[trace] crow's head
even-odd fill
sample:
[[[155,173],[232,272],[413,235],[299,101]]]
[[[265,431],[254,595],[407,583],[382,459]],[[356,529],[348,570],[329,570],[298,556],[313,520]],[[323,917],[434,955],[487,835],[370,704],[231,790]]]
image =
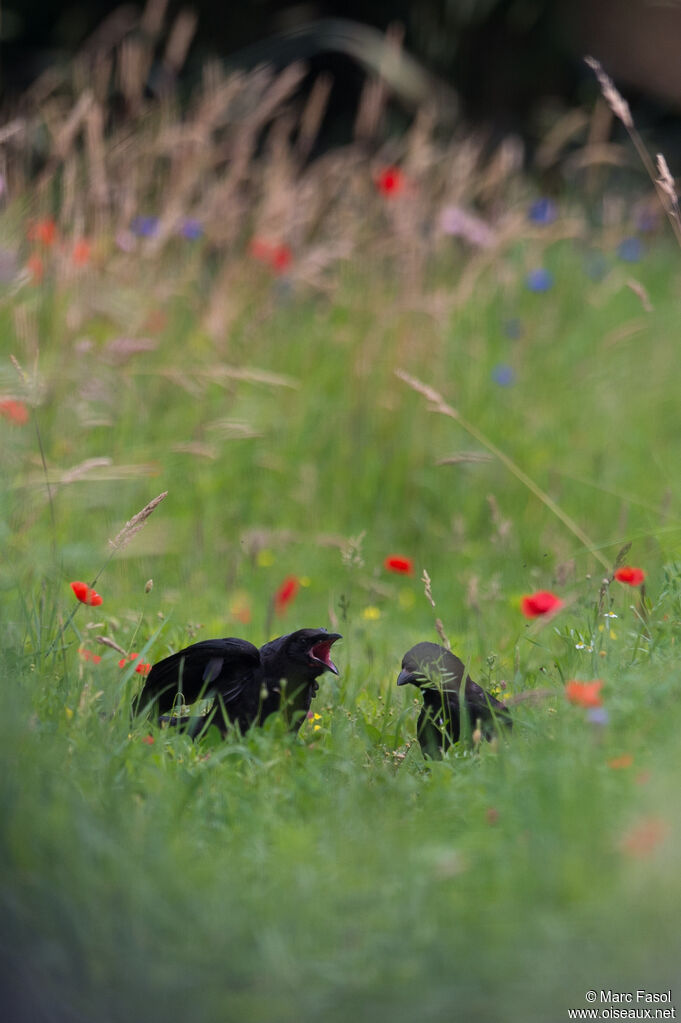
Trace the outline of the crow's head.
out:
[[[458,691],[465,670],[462,661],[444,647],[431,642],[421,642],[412,647],[404,656],[396,685],[414,684],[421,689],[441,689]]]
[[[338,670],[330,656],[331,645],[343,637],[338,633],[329,633],[325,628],[313,629],[308,628],[300,630],[272,641],[261,648],[261,655],[265,664],[271,669],[280,670],[283,678],[289,672],[312,679],[316,678],[326,670],[338,675]]]

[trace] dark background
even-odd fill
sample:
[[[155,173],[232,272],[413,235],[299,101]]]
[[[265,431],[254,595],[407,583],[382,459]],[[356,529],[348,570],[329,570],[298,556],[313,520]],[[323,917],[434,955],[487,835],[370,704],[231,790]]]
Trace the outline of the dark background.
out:
[[[341,4],[328,0],[293,3],[288,0],[255,0],[239,4],[222,4],[200,0],[191,5],[199,17],[197,31],[183,76],[189,81],[207,56],[215,55],[239,62],[243,50],[293,27],[331,17],[347,18],[383,29],[397,23],[404,27],[406,48],[429,69],[457,88],[464,113],[470,121],[490,123],[500,131],[517,130],[529,136],[540,132],[547,110],[570,106],[595,93],[593,78],[580,60],[587,51],[599,59],[632,101],[641,105],[643,120],[675,118],[681,106],[681,5],[673,0],[462,0],[392,0],[350,0]],[[5,101],[24,90],[45,68],[72,56],[116,5],[108,0],[10,0],[1,7],[0,79]],[[318,51],[312,58],[313,70],[329,69],[352,105],[363,78],[350,58]],[[246,53],[246,60],[277,59],[277,45]],[[170,23],[183,5],[171,0],[165,20]]]

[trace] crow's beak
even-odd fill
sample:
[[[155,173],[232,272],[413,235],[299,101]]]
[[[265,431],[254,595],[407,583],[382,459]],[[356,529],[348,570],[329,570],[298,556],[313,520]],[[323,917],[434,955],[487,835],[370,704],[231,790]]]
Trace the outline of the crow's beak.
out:
[[[336,675],[340,674],[338,669],[331,659],[330,654],[330,648],[337,640],[342,638],[341,634],[329,633],[325,633],[323,638],[310,648],[309,655],[312,659],[323,664],[326,670],[330,671]]]
[[[398,676],[397,681],[397,685],[400,686],[410,683],[414,682],[414,677],[413,673],[403,669]]]

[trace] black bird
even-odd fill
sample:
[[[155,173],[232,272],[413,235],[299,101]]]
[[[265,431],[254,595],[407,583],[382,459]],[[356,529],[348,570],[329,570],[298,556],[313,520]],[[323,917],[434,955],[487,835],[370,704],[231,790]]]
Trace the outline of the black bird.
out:
[[[511,718],[505,706],[466,675],[464,663],[444,647],[431,642],[421,642],[412,647],[404,656],[396,685],[414,684],[421,690],[424,702],[417,724],[417,734],[423,753],[433,759],[441,759],[442,751],[459,740],[461,729],[461,685],[465,675],[463,704],[472,730],[478,726],[486,739],[492,739],[498,726],[512,727]]]
[[[330,657],[330,648],[341,636],[322,628],[300,630],[268,642],[259,649],[247,641],[235,638],[208,640],[193,644],[155,663],[136,702],[136,712],[140,713],[154,706],[161,719],[176,705],[180,693],[183,703],[190,704],[201,698],[214,697],[216,702],[214,721],[224,736],[232,723],[244,732],[254,724],[261,724],[271,714],[282,709],[292,730],[298,730],[318,689],[317,677],[325,671],[339,672]],[[205,722],[205,718],[172,717],[163,719],[173,724],[188,725],[196,732]]]

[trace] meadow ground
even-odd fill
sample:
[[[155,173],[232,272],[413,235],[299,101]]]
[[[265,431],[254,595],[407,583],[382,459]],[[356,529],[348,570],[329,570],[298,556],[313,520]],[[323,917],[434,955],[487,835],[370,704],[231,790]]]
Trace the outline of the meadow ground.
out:
[[[558,203],[557,216],[527,216],[530,193],[517,178],[498,201],[496,239],[459,241],[448,230],[428,232],[416,170],[396,190],[376,188],[371,168],[354,165],[346,208],[355,208],[355,235],[331,217],[318,249],[255,247],[226,261],[204,222],[157,247],[152,220],[80,248],[40,211],[9,205],[2,226],[6,271],[0,298],[0,429],[3,628],[0,760],[2,938],[15,1019],[109,1021],[484,1020],[564,1020],[590,990],[676,992],[681,910],[679,776],[681,598],[678,361],[679,254],[660,229],[625,202],[606,196],[587,217],[574,195]],[[337,627],[339,678],[323,675],[313,716],[293,739],[274,718],[262,731],[222,742],[213,732],[197,743],[128,714],[142,676],[134,669],[198,638],[238,634],[257,643],[297,627]],[[436,617],[474,677],[506,697],[539,687],[550,694],[514,707],[515,728],[509,740],[426,764],[415,741],[416,699],[394,685],[403,652],[420,639],[437,640]],[[520,598],[540,588],[555,591],[564,606],[551,620],[524,618]],[[125,547],[112,554],[106,541],[162,490],[168,495]],[[600,706],[583,707],[566,699],[566,682],[603,679]],[[394,371],[400,370],[437,389],[459,418],[439,414]],[[645,589],[612,580],[612,566],[627,543],[626,561],[646,571]],[[68,584],[95,579],[102,606],[78,605]],[[299,585],[277,614],[275,594],[292,577]],[[390,572],[385,558],[407,558],[410,573]],[[423,570],[431,577],[435,609],[424,596]]]

